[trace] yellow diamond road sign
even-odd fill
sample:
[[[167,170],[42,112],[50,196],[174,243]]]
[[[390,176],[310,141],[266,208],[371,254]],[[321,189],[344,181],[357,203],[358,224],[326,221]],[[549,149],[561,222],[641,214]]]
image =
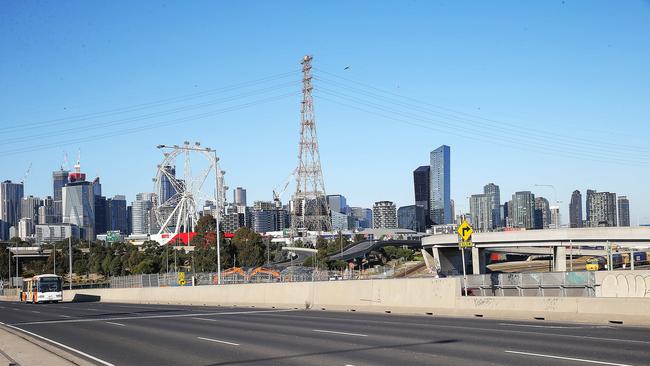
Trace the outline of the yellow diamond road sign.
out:
[[[463,221],[461,225],[459,226],[457,231],[458,233],[464,241],[468,241],[471,236],[473,232],[473,230],[471,226],[466,222],[468,221]]]

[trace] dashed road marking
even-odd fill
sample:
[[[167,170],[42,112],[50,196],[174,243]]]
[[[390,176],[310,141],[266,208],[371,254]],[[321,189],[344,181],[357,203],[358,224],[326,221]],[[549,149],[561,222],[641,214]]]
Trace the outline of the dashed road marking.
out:
[[[212,342],[224,344],[235,346],[239,346],[240,344],[214,339],[202,337],[196,337],[199,339]]]
[[[516,354],[528,356],[547,358],[556,359],[579,362],[597,364],[603,365],[620,366],[632,366],[627,364],[616,363],[601,361],[584,359],[568,357],[552,355],[532,353],[526,352],[515,351],[505,350],[506,353]]]
[[[311,330],[315,332],[326,333],[335,334],[351,336],[366,337],[368,336],[364,334],[352,333],[342,332],[326,330],[316,329]]]
[[[123,327],[127,325],[119,323],[114,322],[110,322],[108,321],[105,323],[114,325],[119,326],[123,326]]]

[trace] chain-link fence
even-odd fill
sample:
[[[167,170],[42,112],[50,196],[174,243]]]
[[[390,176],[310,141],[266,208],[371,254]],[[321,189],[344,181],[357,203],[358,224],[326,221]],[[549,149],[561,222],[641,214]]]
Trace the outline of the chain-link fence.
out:
[[[560,297],[594,297],[596,285],[595,272],[583,272],[530,273],[497,273],[482,275],[471,275],[467,276],[467,281],[468,295],[473,296],[537,296]]]

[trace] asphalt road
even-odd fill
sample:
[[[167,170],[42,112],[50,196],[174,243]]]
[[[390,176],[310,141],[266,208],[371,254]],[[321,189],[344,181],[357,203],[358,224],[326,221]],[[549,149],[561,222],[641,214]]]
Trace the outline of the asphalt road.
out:
[[[473,365],[650,365],[650,329],[614,325],[610,326],[504,321],[475,318],[449,318],[430,316],[404,316],[389,314],[271,309],[89,303],[27,304],[0,302],[0,322],[30,332],[71,350],[104,365],[334,365]]]

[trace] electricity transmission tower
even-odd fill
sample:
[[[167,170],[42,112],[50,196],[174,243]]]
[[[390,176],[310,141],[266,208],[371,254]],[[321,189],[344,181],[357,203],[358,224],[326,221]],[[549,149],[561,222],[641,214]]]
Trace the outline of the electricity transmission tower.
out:
[[[301,109],[301,128],[298,159],[298,166],[296,170],[297,185],[293,198],[291,212],[291,227],[294,234],[306,231],[331,231],[331,223],[320,160],[315,117],[313,106],[311,66],[312,56],[306,55],[301,62],[303,73],[303,97]]]

